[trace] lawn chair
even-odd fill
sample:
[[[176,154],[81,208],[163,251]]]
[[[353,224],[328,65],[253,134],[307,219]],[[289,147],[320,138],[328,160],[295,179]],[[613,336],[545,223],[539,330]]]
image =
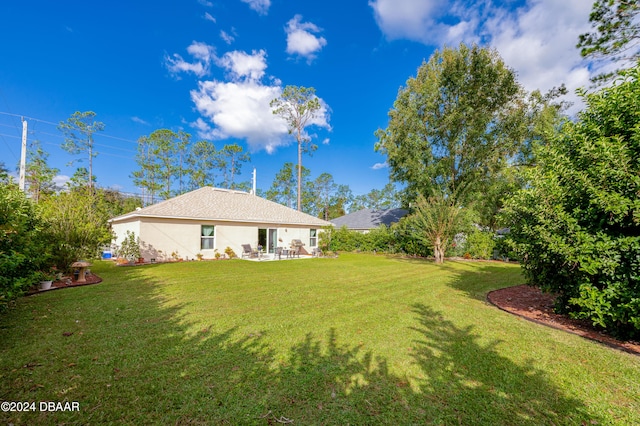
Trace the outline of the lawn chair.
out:
[[[316,247],[317,248],[313,248],[312,253],[312,257],[323,257],[324,255],[321,249]]]
[[[244,257],[251,258],[257,258],[259,255],[258,251],[252,249],[250,244],[242,244],[243,251],[241,257],[242,258],[246,258]]]
[[[282,252],[282,247],[276,247],[274,253],[274,260],[276,259],[281,260]]]

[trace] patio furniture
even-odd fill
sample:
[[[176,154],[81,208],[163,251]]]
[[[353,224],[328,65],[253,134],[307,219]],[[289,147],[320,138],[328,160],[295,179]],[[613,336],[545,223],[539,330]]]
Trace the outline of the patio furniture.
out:
[[[300,255],[300,251],[304,245],[300,239],[292,239],[290,244],[291,248],[290,253],[291,251],[291,257],[297,256],[299,259]]]
[[[282,252],[283,252],[283,248],[281,247],[276,247],[274,253],[274,260],[276,259],[281,260]]]
[[[316,247],[317,248],[313,248],[312,252],[312,256],[315,257],[323,257],[324,255],[321,249]]]
[[[242,244],[243,251],[241,255],[241,258],[247,257],[248,258],[255,258],[259,257],[259,254],[257,250],[252,249],[250,244]]]

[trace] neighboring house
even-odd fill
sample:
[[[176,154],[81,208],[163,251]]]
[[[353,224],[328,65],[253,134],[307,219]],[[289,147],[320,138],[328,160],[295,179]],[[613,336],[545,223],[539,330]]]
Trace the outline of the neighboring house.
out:
[[[372,229],[376,228],[382,225],[390,226],[392,224],[397,222],[403,217],[408,214],[408,210],[397,208],[392,209],[380,210],[365,209],[354,212],[331,220],[331,222],[337,229],[345,226],[349,229],[363,233],[367,233]]]
[[[153,259],[169,259],[174,252],[178,257],[193,259],[200,253],[207,259],[214,258],[216,248],[220,254],[224,254],[226,246],[232,248],[239,257],[242,252],[242,244],[249,244],[255,249],[261,244],[266,252],[273,252],[275,247],[288,247],[293,239],[299,239],[305,244],[304,249],[309,253],[318,243],[318,232],[322,227],[332,225],[325,221],[246,192],[208,187],[204,187],[168,200],[110,219],[111,228],[115,234],[114,243],[118,247],[126,235],[126,231],[132,231],[140,240],[141,252],[146,261]]]

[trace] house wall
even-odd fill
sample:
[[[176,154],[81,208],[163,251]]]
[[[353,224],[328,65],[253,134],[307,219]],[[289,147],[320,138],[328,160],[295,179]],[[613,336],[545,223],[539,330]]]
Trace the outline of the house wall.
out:
[[[137,238],[140,236],[140,221],[136,218],[110,225],[114,235],[112,242],[112,248],[115,248],[115,252],[114,255],[117,256],[117,251],[123,241],[126,237],[127,231],[133,232]]]
[[[159,261],[171,259],[174,252],[177,257],[185,259],[194,259],[199,252],[206,259],[211,259],[215,257],[215,248],[220,254],[224,254],[226,247],[231,247],[239,258],[242,253],[242,244],[249,244],[255,249],[258,244],[258,229],[277,229],[277,239],[283,239],[275,245],[288,248],[292,239],[300,239],[305,245],[303,249],[310,253],[313,247],[317,246],[318,237],[314,246],[310,245],[310,227],[296,225],[252,224],[237,222],[198,221],[194,220],[149,218],[144,217],[112,225],[118,244],[123,240],[127,230],[131,230],[140,238],[141,250],[141,255],[148,261],[153,258]],[[201,250],[201,225],[215,225],[214,250]],[[318,230],[318,235],[322,228],[313,228]]]

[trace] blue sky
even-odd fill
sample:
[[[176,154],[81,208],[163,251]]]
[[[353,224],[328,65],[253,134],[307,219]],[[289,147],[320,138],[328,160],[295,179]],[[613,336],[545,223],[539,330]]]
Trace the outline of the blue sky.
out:
[[[565,83],[570,90],[586,85],[597,68],[581,59],[575,46],[578,34],[588,31],[591,0],[510,0],[500,1],[428,0],[298,1],[286,0],[80,1],[28,1],[3,3],[0,9],[0,158],[11,169],[20,161],[21,116],[29,117],[29,139],[38,139],[50,154],[49,163],[61,170],[58,180],[63,181],[87,161],[66,166],[74,157],[59,148],[64,139],[54,125],[77,111],[92,110],[107,127],[96,139],[98,155],[94,160],[94,172],[100,185],[136,193],[130,175],[135,168],[136,139],[162,127],[192,133],[193,140],[210,139],[220,148],[227,143],[239,143],[251,152],[251,163],[244,166],[242,180],[249,180],[253,166],[258,170],[258,187],[266,191],[284,162],[296,162],[296,148],[284,125],[269,112],[268,103],[287,85],[314,87],[325,108],[309,131],[319,148],[312,156],[302,158],[314,178],[325,171],[332,174],[336,183],[349,185],[356,196],[384,186],[389,180],[384,157],[374,151],[376,129],[387,127],[387,114],[401,86],[436,49],[465,42],[496,48],[527,90],[544,90]],[[570,93],[568,100],[576,101],[576,96]]]

